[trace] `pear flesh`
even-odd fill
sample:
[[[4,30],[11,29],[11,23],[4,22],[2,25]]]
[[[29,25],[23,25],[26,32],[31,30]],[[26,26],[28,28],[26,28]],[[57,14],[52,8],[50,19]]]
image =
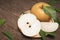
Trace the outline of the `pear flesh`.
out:
[[[41,28],[41,26],[40,21],[36,19],[35,15],[28,13],[29,14],[25,14],[21,15],[19,19],[18,20],[18,25],[22,33],[26,36],[32,37],[33,36],[39,33]]]

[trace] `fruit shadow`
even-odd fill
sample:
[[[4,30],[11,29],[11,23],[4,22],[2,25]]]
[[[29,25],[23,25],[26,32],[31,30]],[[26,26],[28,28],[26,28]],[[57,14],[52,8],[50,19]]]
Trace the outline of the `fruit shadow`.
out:
[[[53,39],[55,38],[55,36],[47,35],[48,38]]]

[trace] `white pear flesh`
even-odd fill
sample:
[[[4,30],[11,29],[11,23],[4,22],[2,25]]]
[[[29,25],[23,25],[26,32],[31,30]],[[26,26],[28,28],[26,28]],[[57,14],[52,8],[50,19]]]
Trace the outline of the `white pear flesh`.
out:
[[[53,22],[41,22],[41,27],[44,32],[53,32],[57,30],[59,25],[57,24],[59,23]]]
[[[19,19],[18,20],[18,26],[22,33],[26,36],[32,37],[33,36],[39,33],[41,28],[41,26],[40,21],[36,19],[35,15],[28,13],[26,14],[21,15]],[[27,23],[28,21],[28,25]],[[32,27],[29,27],[30,26]]]

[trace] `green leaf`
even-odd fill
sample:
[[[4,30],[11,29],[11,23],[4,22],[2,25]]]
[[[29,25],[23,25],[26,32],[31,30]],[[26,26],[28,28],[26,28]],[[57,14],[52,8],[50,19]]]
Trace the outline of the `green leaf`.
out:
[[[57,14],[56,10],[49,6],[44,6],[46,7],[43,7],[45,13],[48,15],[56,21],[57,17],[56,12]]]
[[[55,8],[56,11],[60,13],[60,8]]]
[[[60,22],[58,18],[57,17],[56,13],[57,13],[55,9],[49,6],[44,6],[46,7],[43,7],[45,13],[48,15],[52,18],[53,18],[54,22],[57,22],[60,26]]]
[[[49,3],[49,4],[53,5],[60,1],[60,0],[50,0]]]
[[[47,35],[55,36],[56,32],[57,31],[53,32],[45,32],[41,30],[40,30],[39,34],[41,35],[42,39],[43,40],[45,40]]]
[[[55,36],[56,32],[46,32],[47,35]]]
[[[5,20],[4,19],[0,19],[0,26],[2,26],[5,22]]]
[[[46,33],[44,31],[40,30],[39,34],[42,36],[42,40],[45,40],[46,38]]]
[[[50,0],[49,3],[50,4],[52,5],[57,3],[57,0]]]
[[[6,31],[1,33],[3,33],[3,34],[7,36],[10,40],[14,40],[13,37],[14,36],[10,33],[12,32]]]

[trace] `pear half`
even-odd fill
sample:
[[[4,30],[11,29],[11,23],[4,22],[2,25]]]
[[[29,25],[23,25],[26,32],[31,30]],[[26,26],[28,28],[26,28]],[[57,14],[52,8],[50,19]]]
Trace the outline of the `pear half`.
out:
[[[30,13],[26,13],[28,14],[24,14],[19,17],[18,22],[18,26],[21,31],[25,36],[32,37],[39,33],[41,29],[41,25],[39,20],[37,20],[36,16]]]

